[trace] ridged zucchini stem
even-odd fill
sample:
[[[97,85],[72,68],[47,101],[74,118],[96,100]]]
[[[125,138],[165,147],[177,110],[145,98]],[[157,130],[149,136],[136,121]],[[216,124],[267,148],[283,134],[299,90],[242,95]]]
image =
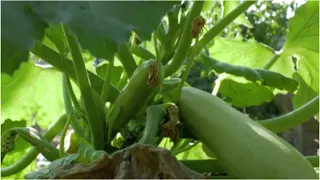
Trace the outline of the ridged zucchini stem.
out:
[[[149,144],[154,145],[156,142],[156,137],[159,131],[161,122],[165,116],[166,115],[166,111],[164,107],[161,105],[153,105],[147,108],[147,115],[146,124],[141,138],[139,142],[141,144]]]

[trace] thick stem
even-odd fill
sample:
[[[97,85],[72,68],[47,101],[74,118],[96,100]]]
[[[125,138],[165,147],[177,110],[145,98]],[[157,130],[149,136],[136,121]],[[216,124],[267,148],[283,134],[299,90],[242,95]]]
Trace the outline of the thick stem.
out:
[[[167,64],[164,68],[164,76],[165,78],[173,74],[177,71],[178,71],[181,66],[183,63],[187,55],[191,45],[193,37],[192,34],[192,27],[193,21],[196,17],[200,15],[204,1],[196,1],[192,2],[194,3],[191,10],[186,23],[184,27],[183,26],[183,31],[181,37],[181,38],[174,56],[173,57],[172,61]]]
[[[258,121],[261,125],[275,133],[278,133],[283,132],[298,125],[307,121],[312,117],[319,113],[319,96],[317,96],[307,103],[295,110],[284,115],[277,117],[265,120],[262,120]]]
[[[196,55],[195,53],[197,52],[198,38],[196,38],[196,42],[194,48],[193,46],[193,50],[191,56],[187,65],[183,74],[181,81],[179,85],[179,91],[180,92],[185,83],[190,72],[194,61],[195,59],[195,55]],[[178,97],[180,97],[180,94],[181,93],[179,93],[179,95]]]
[[[95,150],[103,150],[104,137],[103,128],[103,122],[102,117],[99,116],[92,93],[92,91],[84,62],[79,45],[75,37],[67,25],[62,25],[64,32],[65,37],[73,59],[73,64],[75,69],[75,73],[77,78],[80,91],[84,102],[84,106],[86,113],[88,117],[90,129],[92,136],[92,144]]]
[[[240,15],[244,12],[252,5],[256,3],[258,1],[254,0],[256,1],[245,1],[236,8],[221,20],[216,24],[215,23],[214,27],[209,30],[203,37],[199,42],[198,47],[198,51],[201,51],[206,45],[210,43],[211,39],[212,40],[225,28]]]
[[[161,122],[166,114],[166,110],[161,106],[163,105],[155,105],[148,108],[147,109],[147,116],[145,128],[143,132],[142,136],[139,142],[141,144],[149,144],[154,145],[156,141],[156,137],[160,127]]]
[[[65,72],[63,75],[63,81],[62,79],[63,85],[62,83],[63,91],[63,96],[65,108],[67,114],[71,114],[73,111],[73,109],[71,100],[72,98],[70,97],[74,96],[75,99],[73,101],[76,103],[79,103],[78,102],[72,89],[71,83],[67,76],[67,70],[65,70]],[[75,114],[72,115],[71,125],[77,135],[82,138],[85,138],[84,131],[84,130],[81,125],[80,126],[79,120]],[[76,108],[80,108],[80,105],[78,104],[77,105],[75,103],[75,105]],[[68,84],[69,81],[69,86]]]

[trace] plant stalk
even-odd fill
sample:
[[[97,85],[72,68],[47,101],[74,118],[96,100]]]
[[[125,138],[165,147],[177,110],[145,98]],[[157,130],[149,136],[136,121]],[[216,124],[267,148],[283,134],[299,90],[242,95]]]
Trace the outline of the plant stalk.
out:
[[[283,132],[289,129],[307,121],[318,113],[319,113],[319,96],[317,96],[307,103],[291,112],[288,113],[274,118],[263,120],[258,121],[261,125],[275,133],[278,133]]]
[[[200,15],[204,1],[194,1],[193,4],[192,8],[188,17],[185,25],[182,32],[181,39],[177,47],[177,49],[174,56],[173,57],[172,61],[167,64],[164,68],[164,78],[165,78],[173,74],[177,71],[178,71],[181,66],[183,63],[187,55],[191,45],[193,37],[192,36],[192,27],[193,21],[196,17]]]
[[[111,84],[111,80],[112,74],[114,67],[114,58],[112,58],[109,62],[109,67],[108,65],[107,73],[106,73],[104,82],[101,94],[102,99],[104,103],[107,102],[108,97],[109,95],[109,91]]]
[[[102,145],[104,144],[103,121],[102,117],[100,117],[96,107],[88,77],[87,72],[82,55],[80,47],[75,37],[67,25],[62,25],[65,37],[73,59],[73,63],[81,94],[84,102],[84,106],[86,113],[88,117],[90,129],[92,136],[92,140],[91,140],[93,147],[97,150],[103,150],[104,146]]]
[[[257,0],[252,0],[254,1],[245,1],[236,8],[221,20],[216,24],[215,24],[213,28],[211,28],[208,32],[207,31],[199,42],[198,47],[198,51],[197,55],[207,44],[209,44],[211,40],[212,40],[225,28],[240,15],[248,9],[249,7],[257,2]]]

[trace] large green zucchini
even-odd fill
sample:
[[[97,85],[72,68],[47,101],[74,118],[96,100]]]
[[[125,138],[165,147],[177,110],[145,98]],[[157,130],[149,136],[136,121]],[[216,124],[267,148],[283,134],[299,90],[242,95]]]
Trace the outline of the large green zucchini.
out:
[[[272,132],[265,128],[217,97],[198,89],[190,87],[183,87],[181,94],[179,104],[180,119],[193,134],[209,148],[216,156],[223,169],[227,172],[228,176],[234,178],[247,178],[262,179],[266,178],[279,179],[308,179],[319,178],[311,164],[296,149]]]

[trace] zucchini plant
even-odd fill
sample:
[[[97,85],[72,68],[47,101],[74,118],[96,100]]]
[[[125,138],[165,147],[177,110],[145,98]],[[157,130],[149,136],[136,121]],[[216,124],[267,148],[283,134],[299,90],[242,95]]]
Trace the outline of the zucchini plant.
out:
[[[243,14],[260,1],[162,1],[94,2],[90,1],[72,2],[12,2],[6,1],[2,3],[1,68],[1,178],[45,179],[50,178],[194,178],[303,178],[318,179],[319,156],[304,156],[291,145],[276,135],[305,122],[319,113],[319,5],[309,0],[297,8],[289,22],[289,29],[284,46],[280,52],[254,39],[221,36],[229,25],[242,25],[254,28]],[[244,108],[269,102],[279,93],[293,93],[294,112],[268,119],[254,120],[233,107]],[[195,62],[202,64],[217,76],[213,83],[212,94],[196,88],[186,81]],[[41,153],[48,163],[45,167],[36,167],[35,162]],[[213,17],[215,7],[219,7],[222,17],[215,21]],[[196,157],[197,152],[202,155]]]

